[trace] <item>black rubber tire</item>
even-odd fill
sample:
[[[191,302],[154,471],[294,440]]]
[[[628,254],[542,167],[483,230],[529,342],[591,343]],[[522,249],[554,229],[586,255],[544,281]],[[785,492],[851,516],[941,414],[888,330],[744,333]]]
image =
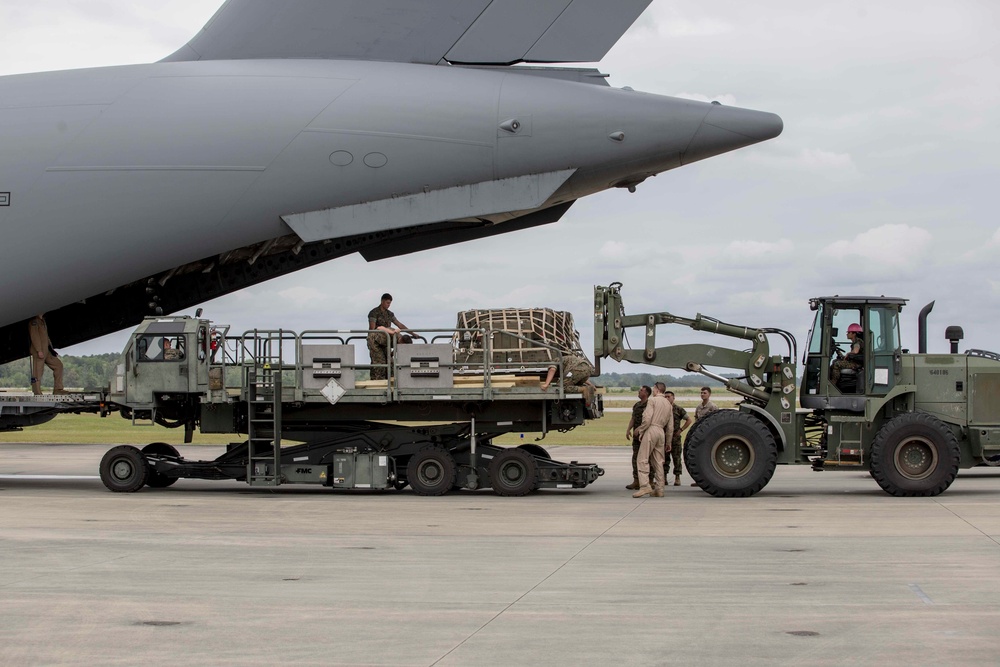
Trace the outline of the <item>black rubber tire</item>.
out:
[[[517,496],[524,496],[538,488],[538,470],[533,456],[528,451],[520,448],[505,449],[494,457],[489,466],[490,485],[496,495],[512,497]]]
[[[170,477],[157,472],[150,466],[149,473],[145,484],[151,488],[166,488],[176,483],[178,478],[174,477]],[[142,448],[141,453],[161,456],[167,456],[180,457],[178,450],[170,444],[157,442],[159,443],[152,443]]]
[[[100,477],[106,488],[114,492],[123,493],[129,493],[139,491],[145,484],[148,477],[149,467],[144,455],[136,447],[126,445],[113,448],[106,453],[100,464]]]
[[[714,413],[692,434],[688,436],[684,449],[689,474],[702,489],[716,497],[750,497],[765,487],[773,475],[777,459],[777,448],[773,435],[758,417],[735,410],[727,410]]]
[[[552,458],[548,451],[542,446],[534,444],[524,444],[518,446],[518,448],[534,456],[548,460],[552,460]]]
[[[692,442],[696,433],[715,416],[721,414],[723,411],[715,411],[702,418],[695,421],[683,437],[683,441],[682,456],[685,467],[690,471],[688,460],[688,443]]]
[[[897,416],[882,426],[873,441],[870,463],[872,476],[883,490],[894,496],[900,497],[935,496],[941,494],[951,485],[958,473],[961,455],[957,437],[942,421],[926,413],[914,412]]]
[[[429,445],[422,448],[410,458],[407,467],[407,481],[416,494],[426,496],[438,496],[449,492],[454,486],[457,474],[457,465],[452,455],[444,448],[434,445]]]

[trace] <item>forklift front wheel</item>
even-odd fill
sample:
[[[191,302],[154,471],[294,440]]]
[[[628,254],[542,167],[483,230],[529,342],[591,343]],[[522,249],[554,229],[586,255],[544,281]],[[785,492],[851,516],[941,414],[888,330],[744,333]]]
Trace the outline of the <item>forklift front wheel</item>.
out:
[[[149,467],[144,455],[137,448],[126,445],[113,448],[106,453],[100,464],[100,477],[105,486],[113,492],[128,493],[140,490],[146,483],[149,472]]]

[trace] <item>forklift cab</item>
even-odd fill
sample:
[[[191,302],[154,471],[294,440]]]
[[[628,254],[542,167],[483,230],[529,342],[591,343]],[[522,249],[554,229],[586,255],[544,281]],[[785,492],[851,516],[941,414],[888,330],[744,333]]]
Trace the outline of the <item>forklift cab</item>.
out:
[[[809,343],[803,362],[804,371],[800,396],[802,407],[813,409],[839,409],[864,412],[867,396],[884,396],[894,387],[901,372],[901,348],[899,330],[899,313],[907,300],[893,297],[845,297],[835,296],[810,299],[810,307],[816,314],[808,339]],[[838,349],[845,355],[851,351],[852,343],[847,333],[851,325],[859,325],[861,330],[858,336],[861,349],[861,359],[852,364],[839,363],[840,379],[836,385],[832,380],[834,365],[838,360]]]

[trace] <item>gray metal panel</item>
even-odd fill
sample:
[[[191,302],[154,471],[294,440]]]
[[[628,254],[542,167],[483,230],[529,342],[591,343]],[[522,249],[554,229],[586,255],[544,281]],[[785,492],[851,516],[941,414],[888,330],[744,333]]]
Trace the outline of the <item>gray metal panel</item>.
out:
[[[282,0],[229,0],[189,43],[165,61],[279,58],[345,58],[433,64],[438,62],[489,4],[491,0]]]
[[[299,237],[308,242],[388,229],[405,228],[438,221],[490,215],[509,211],[539,209],[557,189],[574,173],[568,170],[491,181],[402,197],[379,200],[367,203],[282,217]]]
[[[570,4],[572,0],[506,0],[493,2],[445,56],[448,61],[464,63],[510,63],[522,60],[539,39]]]
[[[525,56],[524,60],[530,62],[595,62],[601,60],[648,6],[653,0],[574,0],[571,4]]]
[[[353,345],[333,345],[303,344],[301,354],[303,369],[303,389],[321,389],[329,383],[330,379],[335,379],[344,389],[355,389],[355,349]]]
[[[397,381],[399,389],[424,388],[451,388],[453,384],[453,347],[449,344],[411,344],[407,345],[398,345],[396,349],[396,360],[399,367]]]

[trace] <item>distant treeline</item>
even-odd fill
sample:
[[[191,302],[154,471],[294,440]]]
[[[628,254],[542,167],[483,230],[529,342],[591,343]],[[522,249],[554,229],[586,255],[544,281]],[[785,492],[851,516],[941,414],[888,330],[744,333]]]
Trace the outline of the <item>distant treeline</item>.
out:
[[[119,355],[115,353],[109,353],[84,357],[60,356],[64,366],[64,385],[71,388],[92,389],[107,387],[114,371],[114,367]],[[0,388],[28,388],[30,384],[30,360],[26,358],[0,366]],[[43,375],[43,387],[52,387],[52,372],[47,368]]]
[[[709,378],[697,375],[678,377],[670,375],[656,375],[649,373],[628,373],[624,374],[614,373],[604,373],[595,380],[596,384],[606,387],[622,387],[636,389],[643,385],[651,386],[656,382],[662,382],[668,387],[677,388],[681,387],[722,386],[722,384]]]

